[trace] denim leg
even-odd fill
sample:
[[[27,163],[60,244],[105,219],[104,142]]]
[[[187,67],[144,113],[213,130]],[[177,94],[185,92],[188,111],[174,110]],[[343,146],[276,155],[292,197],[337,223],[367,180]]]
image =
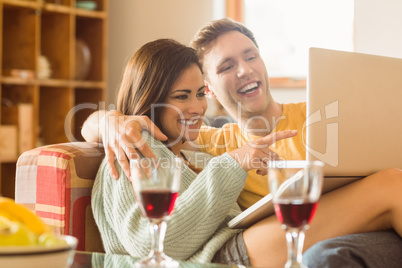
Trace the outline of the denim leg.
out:
[[[360,267],[371,268],[385,268],[402,267],[402,239],[395,231],[382,231],[380,232],[362,233],[343,236],[319,242],[307,250],[303,256],[303,263],[310,268],[356,268]]]

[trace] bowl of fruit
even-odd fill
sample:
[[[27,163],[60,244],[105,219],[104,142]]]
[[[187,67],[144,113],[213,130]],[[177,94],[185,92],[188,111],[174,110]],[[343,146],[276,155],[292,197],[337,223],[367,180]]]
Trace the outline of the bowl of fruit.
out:
[[[45,267],[64,268],[70,266],[74,257],[74,253],[78,240],[74,237],[66,235],[58,235],[54,234],[48,225],[43,222],[41,218],[25,206],[15,203],[14,200],[4,197],[0,197],[0,267],[4,268],[35,267]]]

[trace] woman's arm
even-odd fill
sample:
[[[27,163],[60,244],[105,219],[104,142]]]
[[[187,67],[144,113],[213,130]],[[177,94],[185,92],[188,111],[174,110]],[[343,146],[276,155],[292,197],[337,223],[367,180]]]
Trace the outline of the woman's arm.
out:
[[[185,165],[183,171],[181,188],[174,212],[169,221],[165,241],[165,250],[168,255],[178,259],[189,259],[201,249],[214,237],[214,242],[221,246],[226,240],[228,234],[238,231],[228,229],[225,223],[242,211],[235,205],[238,196],[243,187],[247,174],[236,161],[227,154],[212,159],[204,170],[198,176]],[[108,173],[106,165],[102,165],[94,186],[92,196],[92,205],[95,218],[101,232],[103,241],[107,252],[122,253],[128,253],[137,257],[145,256],[150,248],[150,239],[147,219],[141,216],[141,212],[136,201],[131,183],[121,176],[119,180],[112,180]],[[155,146],[161,149],[154,149],[155,155],[172,157],[172,153],[165,147]]]
[[[230,230],[227,226],[227,222],[241,212],[236,203],[238,196],[242,190],[247,176],[246,170],[252,169],[255,162],[254,156],[258,160],[256,165],[261,166],[261,159],[266,156],[269,151],[269,145],[274,141],[294,135],[298,132],[290,131],[270,135],[232,152],[233,157],[226,153],[221,156],[213,158],[198,176],[184,164],[182,173],[181,188],[174,211],[169,222],[165,240],[165,250],[168,255],[178,259],[188,259],[198,252],[202,248],[206,248],[208,243],[214,243],[219,247],[223,245],[235,230]],[[127,179],[111,180],[106,165],[103,165],[96,179],[92,195],[92,205],[96,221],[101,232],[105,248],[108,252],[117,253],[128,253],[137,257],[145,256],[150,248],[150,240],[148,232],[148,221],[141,217],[141,212],[135,199],[131,183]],[[143,132],[143,137],[152,148],[157,157],[176,157],[162,143],[156,140],[147,132]]]
[[[142,138],[141,133],[143,130],[147,130],[159,140],[166,140],[167,138],[151,120],[145,116],[127,116],[118,111],[114,110],[109,111],[103,110],[95,112],[89,116],[83,125],[81,133],[85,140],[89,142],[102,142],[104,146],[105,152],[110,173],[113,178],[117,179],[119,175],[115,165],[115,156],[128,179],[130,176],[129,163],[129,159],[137,155],[137,148],[141,154],[147,157],[155,157],[152,151]]]

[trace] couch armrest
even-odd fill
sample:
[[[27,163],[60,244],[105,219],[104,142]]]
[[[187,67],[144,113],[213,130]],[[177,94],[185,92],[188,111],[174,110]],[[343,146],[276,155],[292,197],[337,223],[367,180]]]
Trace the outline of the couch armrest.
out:
[[[74,142],[50,145],[26,151],[20,156],[17,163],[15,195],[15,201],[25,205],[32,209],[49,225],[59,234],[73,235],[80,240],[76,250],[81,250],[102,252],[103,248],[98,230],[93,217],[90,203],[92,186],[100,164],[104,157],[104,148],[98,143]]]

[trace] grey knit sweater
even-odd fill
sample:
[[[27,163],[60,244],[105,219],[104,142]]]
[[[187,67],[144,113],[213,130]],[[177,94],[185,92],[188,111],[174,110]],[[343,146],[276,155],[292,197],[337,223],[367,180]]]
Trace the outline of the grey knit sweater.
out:
[[[227,153],[221,156],[212,159],[200,174],[196,174],[183,163],[181,187],[176,203],[174,212],[169,220],[164,245],[164,252],[175,259],[199,262],[209,262],[217,251],[232,237],[241,230],[228,229],[227,222],[242,212],[236,203],[237,198],[243,187],[248,173],[231,157]],[[135,198],[132,186],[122,170],[116,162],[120,176],[118,180],[112,179],[104,159],[99,169],[92,192],[92,210],[101,235],[104,247],[107,253],[128,254],[140,258],[145,256],[149,253],[151,245],[151,238],[147,219],[143,217]],[[156,140],[147,132],[143,132],[143,137],[151,147],[155,155],[162,157],[176,157],[163,144]]]

